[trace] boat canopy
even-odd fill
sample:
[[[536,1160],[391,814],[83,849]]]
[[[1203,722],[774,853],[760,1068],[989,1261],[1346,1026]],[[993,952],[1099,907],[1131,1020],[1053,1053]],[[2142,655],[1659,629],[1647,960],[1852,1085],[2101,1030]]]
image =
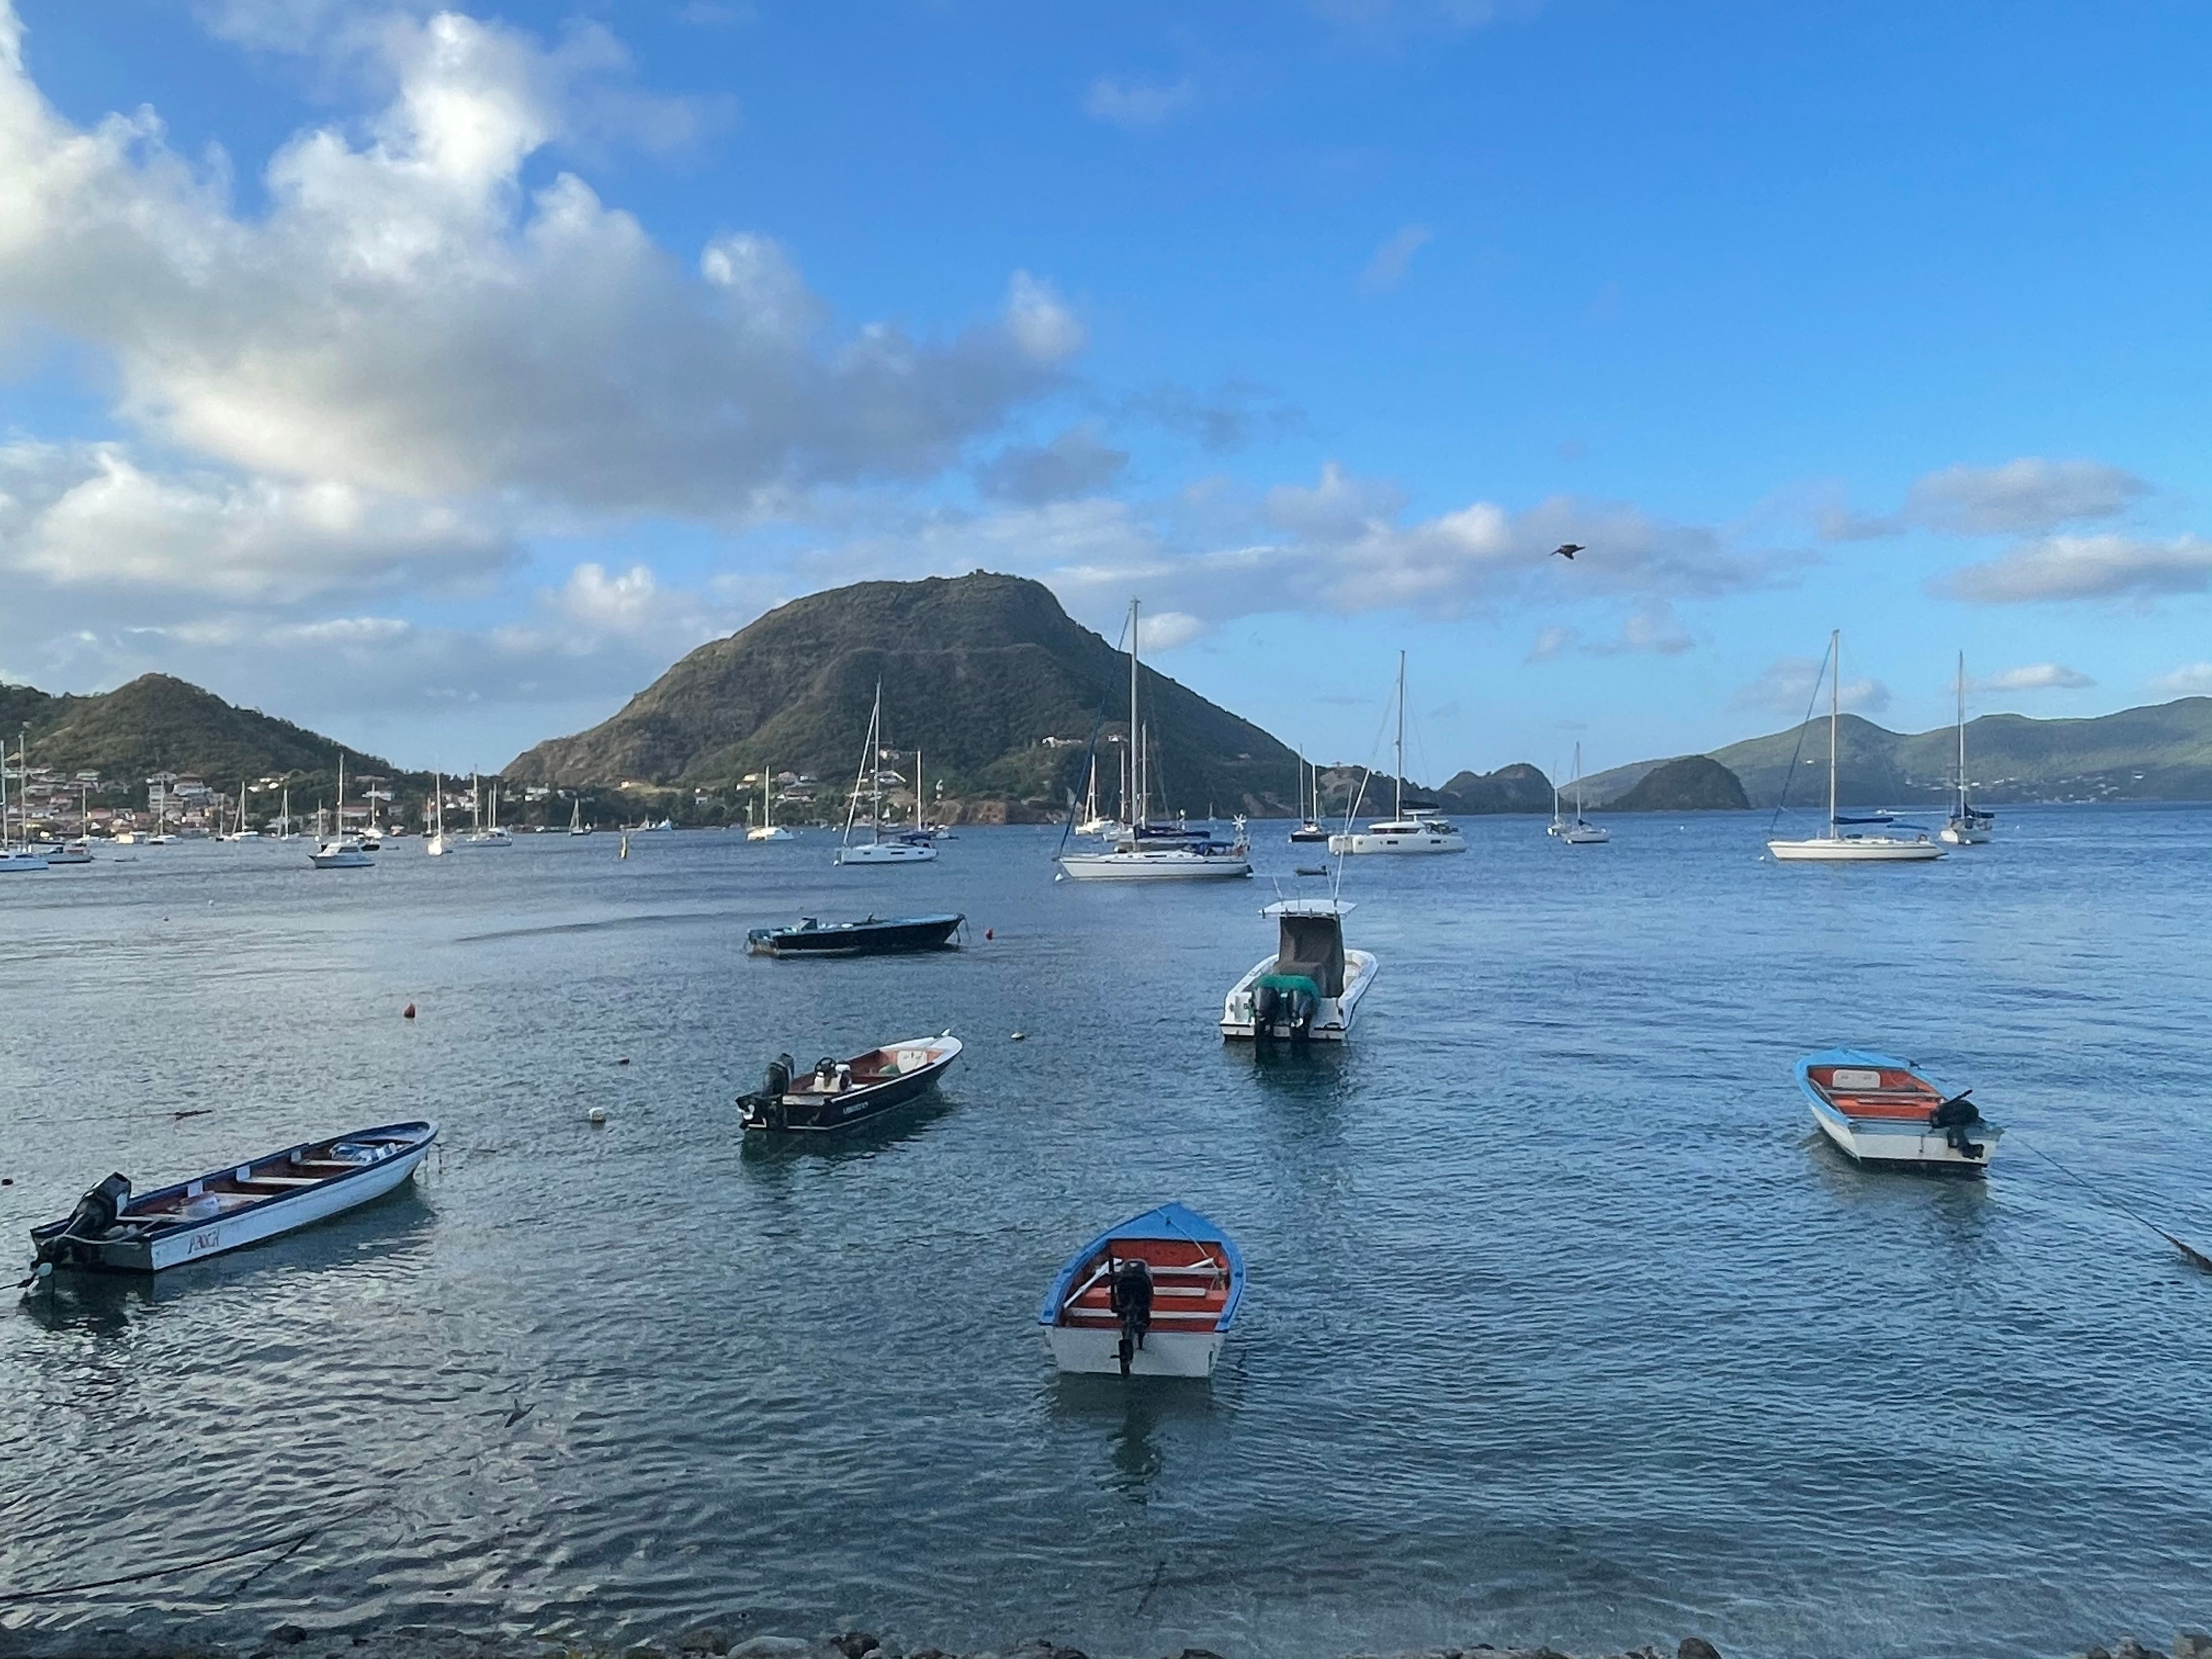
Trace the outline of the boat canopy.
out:
[[[1295,907],[1287,904],[1268,907],[1279,919],[1279,951],[1273,972],[1275,975],[1301,975],[1311,981],[1318,994],[1330,999],[1342,996],[1345,986],[1346,960],[1339,908]]]

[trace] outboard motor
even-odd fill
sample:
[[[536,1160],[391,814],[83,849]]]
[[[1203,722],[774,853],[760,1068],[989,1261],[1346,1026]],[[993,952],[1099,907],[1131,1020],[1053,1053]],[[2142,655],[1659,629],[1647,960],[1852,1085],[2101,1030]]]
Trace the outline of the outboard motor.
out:
[[[763,1093],[770,1100],[780,1100],[790,1089],[795,1064],[790,1054],[787,1053],[778,1055],[767,1067]]]
[[[1942,1102],[1930,1115],[1930,1127],[1942,1130],[1947,1146],[1966,1158],[1978,1159],[1985,1155],[1986,1146],[1970,1138],[1970,1127],[1983,1121],[1978,1109],[1970,1098],[1971,1090]]]
[[[1275,987],[1263,984],[1255,987],[1252,994],[1255,1034],[1264,1036],[1271,1030],[1279,1005],[1279,994]]]
[[[1118,1352],[1121,1375],[1129,1376],[1134,1352],[1141,1349],[1151,1319],[1155,1286],[1148,1264],[1140,1259],[1125,1260],[1116,1267],[1111,1284],[1109,1305],[1120,1322],[1121,1334]]]
[[[1312,1022],[1318,1010],[1318,1000],[1315,995],[1303,989],[1291,991],[1288,997],[1290,1020],[1293,1041],[1304,1041],[1310,1037]]]
[[[37,1260],[42,1268],[67,1259],[67,1247],[72,1241],[94,1239],[115,1225],[131,1195],[131,1181],[118,1171],[108,1176],[81,1198],[61,1231],[40,1244]]]

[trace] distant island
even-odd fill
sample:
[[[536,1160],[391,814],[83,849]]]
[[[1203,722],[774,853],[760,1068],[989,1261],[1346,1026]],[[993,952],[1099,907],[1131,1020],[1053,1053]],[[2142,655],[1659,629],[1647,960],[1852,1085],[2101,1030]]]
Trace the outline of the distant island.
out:
[[[1982,716],[1967,724],[1968,773],[1975,797],[1984,803],[2212,799],[2212,697],[2194,696],[2087,719],[2040,720],[2006,713]],[[1844,714],[1839,723],[1838,796],[1843,805],[1934,805],[1942,804],[1954,786],[1956,731],[1949,726],[1916,734],[1895,733],[1859,716]],[[1824,720],[1716,749],[1706,757],[1736,775],[1750,806],[1771,809],[1786,794],[1791,805],[1819,806],[1826,801],[1827,722]],[[1613,806],[1668,761],[1645,761],[1593,775],[1583,781],[1586,800],[1592,805]]]
[[[1750,805],[1741,781],[1731,769],[1707,756],[1689,756],[1662,763],[1648,772],[1628,790],[1603,803],[1601,810],[1622,811],[1747,811]]]

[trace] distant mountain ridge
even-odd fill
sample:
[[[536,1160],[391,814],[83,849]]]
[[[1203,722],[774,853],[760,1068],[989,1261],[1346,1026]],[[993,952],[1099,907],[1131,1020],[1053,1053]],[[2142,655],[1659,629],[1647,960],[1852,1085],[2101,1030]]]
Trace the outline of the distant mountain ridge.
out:
[[[1968,775],[1976,799],[1991,804],[2051,801],[2212,799],[2212,697],[2193,696],[2089,718],[2038,719],[2011,714],[1984,715],[1966,724]],[[1955,787],[1956,728],[1948,726],[1913,735],[1892,732],[1859,716],[1845,714],[1839,721],[1838,798],[1846,806],[1940,805]],[[1783,795],[1785,777],[1790,805],[1825,805],[1828,755],[1827,721],[1823,719],[1711,750],[1709,757],[1736,774],[1753,807],[1771,808]],[[1612,804],[1663,762],[1654,760],[1610,769],[1583,780],[1591,804]]]

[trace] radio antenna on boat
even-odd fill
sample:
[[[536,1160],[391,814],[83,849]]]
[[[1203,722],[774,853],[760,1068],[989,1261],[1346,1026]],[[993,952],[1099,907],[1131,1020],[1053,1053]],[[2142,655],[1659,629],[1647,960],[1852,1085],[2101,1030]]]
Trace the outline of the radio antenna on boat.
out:
[[[2038,1146],[2028,1143],[2028,1149],[2104,1203],[2156,1234],[2172,1246],[2196,1267],[2212,1273],[2212,1259],[2106,1193]]]

